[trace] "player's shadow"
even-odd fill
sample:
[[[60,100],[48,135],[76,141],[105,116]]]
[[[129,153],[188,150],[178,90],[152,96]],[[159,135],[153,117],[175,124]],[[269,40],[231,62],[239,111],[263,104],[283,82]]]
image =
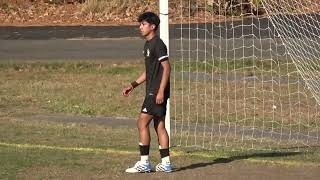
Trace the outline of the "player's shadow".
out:
[[[255,153],[242,155],[236,156],[232,156],[228,158],[220,158],[214,159],[214,160],[209,162],[192,164],[184,167],[176,168],[175,171],[180,171],[193,169],[200,168],[216,164],[227,163],[233,162],[233,161],[246,159],[258,157],[280,157],[293,156],[298,155],[303,153],[301,152],[269,152],[265,153]]]

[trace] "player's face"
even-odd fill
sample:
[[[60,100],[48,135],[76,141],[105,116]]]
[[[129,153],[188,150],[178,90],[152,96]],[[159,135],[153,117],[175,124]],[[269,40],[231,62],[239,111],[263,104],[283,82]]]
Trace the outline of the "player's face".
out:
[[[139,27],[141,34],[145,37],[147,37],[153,30],[154,32],[155,27],[156,26],[145,21],[143,21],[140,23],[140,27]]]

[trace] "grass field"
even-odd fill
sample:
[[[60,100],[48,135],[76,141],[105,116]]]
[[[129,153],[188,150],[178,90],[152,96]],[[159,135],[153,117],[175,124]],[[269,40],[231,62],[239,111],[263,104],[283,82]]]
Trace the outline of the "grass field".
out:
[[[234,179],[240,177],[247,179],[256,179],[262,176],[271,178],[294,179],[298,177],[308,177],[316,180],[319,176],[320,151],[317,147],[311,148],[306,151],[296,152],[288,150],[283,151],[261,151],[255,150],[233,151],[229,149],[218,149],[214,151],[207,151],[181,147],[173,147],[171,152],[174,165],[177,171],[169,175],[158,173],[134,175],[126,175],[123,170],[138,160],[137,141],[137,131],[135,127],[129,126],[111,126],[100,124],[82,122],[78,123],[55,122],[45,119],[41,120],[31,119],[36,115],[56,114],[68,116],[113,117],[126,117],[135,119],[141,104],[144,88],[140,86],[130,98],[121,97],[121,89],[138,76],[143,71],[143,63],[138,61],[129,63],[110,63],[95,61],[93,62],[30,62],[26,63],[12,62],[1,62],[0,67],[0,161],[0,179],[157,179],[161,178],[172,179],[192,179],[196,178],[209,179],[213,177],[219,177],[223,179]],[[159,160],[155,135],[152,133],[151,161],[155,165]]]
[[[40,112],[44,113],[48,112],[72,114],[102,116],[114,116],[135,117],[136,108],[140,106],[140,96],[143,92],[143,88],[136,89],[139,92],[134,94],[129,101],[121,96],[122,88],[130,82],[142,72],[143,65],[135,63],[127,64],[112,64],[77,62],[62,63],[57,62],[49,63],[1,63],[0,68],[1,82],[2,86],[1,90],[1,101],[0,106],[1,110],[1,115],[9,116],[13,114],[16,116],[20,114],[22,115],[38,113]]]

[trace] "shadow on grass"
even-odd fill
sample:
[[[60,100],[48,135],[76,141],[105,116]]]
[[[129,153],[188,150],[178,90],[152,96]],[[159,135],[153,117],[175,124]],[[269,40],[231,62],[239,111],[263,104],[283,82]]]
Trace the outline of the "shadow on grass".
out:
[[[176,171],[180,171],[193,169],[200,168],[216,164],[229,163],[238,160],[248,159],[250,158],[269,157],[280,157],[293,156],[298,155],[304,153],[302,152],[269,152],[267,153],[258,153],[248,154],[236,156],[232,156],[228,158],[220,158],[214,159],[214,160],[209,162],[192,164],[184,167],[181,167],[174,170]]]

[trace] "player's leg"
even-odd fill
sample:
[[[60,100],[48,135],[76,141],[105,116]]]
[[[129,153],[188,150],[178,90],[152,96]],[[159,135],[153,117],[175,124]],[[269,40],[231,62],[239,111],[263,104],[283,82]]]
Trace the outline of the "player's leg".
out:
[[[139,143],[139,147],[141,158],[133,167],[127,169],[126,172],[130,173],[147,172],[151,172],[152,169],[149,160],[150,139],[150,134],[149,125],[151,121],[153,118],[153,116],[148,114],[142,113],[140,113],[139,120],[138,118],[137,125],[139,133],[139,138],[140,142]]]
[[[153,118],[153,116],[145,113],[140,113],[140,116],[137,122],[137,125],[139,133],[139,147],[141,158],[141,160],[139,161],[145,162],[149,162],[149,158],[150,140],[150,132],[149,125],[151,121]]]
[[[153,118],[153,116],[145,113],[140,113],[140,116],[137,122],[137,125],[139,133],[139,139],[140,143],[144,144],[145,145],[149,145],[150,143],[150,134],[149,125],[151,121]]]
[[[165,122],[164,118],[155,117],[154,120],[154,128],[158,137],[158,139],[159,145],[163,148],[169,148],[169,139],[168,134],[165,128]]]
[[[172,172],[172,166],[170,161],[169,148],[169,139],[168,134],[165,128],[165,118],[163,117],[155,117],[154,120],[154,126],[156,133],[158,137],[159,144],[159,148],[161,159],[161,163],[159,163],[156,167],[156,171],[168,172]]]

